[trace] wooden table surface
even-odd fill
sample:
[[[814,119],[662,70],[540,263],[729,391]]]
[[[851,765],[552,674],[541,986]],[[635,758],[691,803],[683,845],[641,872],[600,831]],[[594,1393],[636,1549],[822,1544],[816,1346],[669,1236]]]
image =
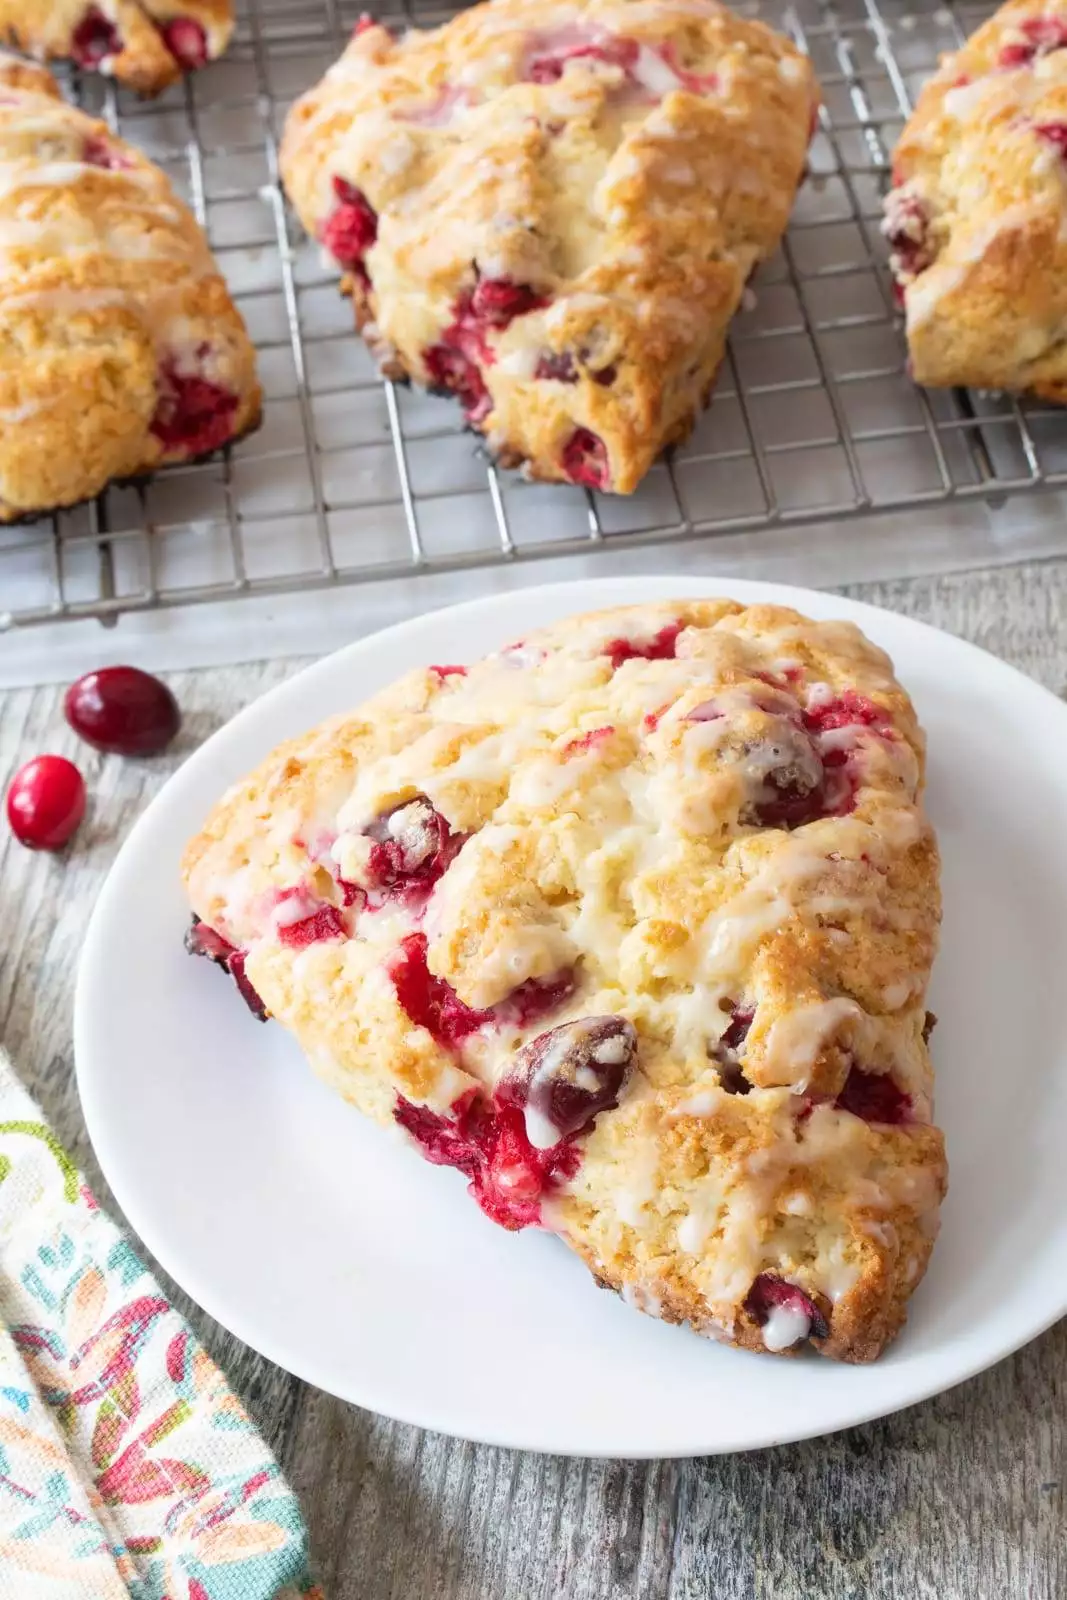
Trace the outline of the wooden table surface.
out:
[[[258,1421],[303,1500],[321,1578],[332,1600],[608,1600],[696,1600],[869,1600],[869,1596],[909,1600],[1063,1600],[1067,1593],[1063,1451],[1067,1440],[1067,1320],[984,1376],[894,1417],[820,1441],[735,1456],[679,1462],[582,1462],[472,1446],[387,1421],[325,1396],[253,1354],[172,1290]],[[75,848],[65,860],[23,851],[0,827],[0,1035],[23,1077],[103,1198],[109,1198],[86,1137],[71,1065],[71,1002],[79,948],[90,905],[133,818],[192,748],[242,706],[302,664],[288,661],[175,675],[171,680],[186,713],[178,747],[152,762],[132,763],[77,750],[94,799]],[[930,621],[1015,663],[1060,694],[1067,694],[1067,561],[856,588],[855,595]],[[0,695],[0,788],[20,762],[45,749],[74,753],[55,688]]]

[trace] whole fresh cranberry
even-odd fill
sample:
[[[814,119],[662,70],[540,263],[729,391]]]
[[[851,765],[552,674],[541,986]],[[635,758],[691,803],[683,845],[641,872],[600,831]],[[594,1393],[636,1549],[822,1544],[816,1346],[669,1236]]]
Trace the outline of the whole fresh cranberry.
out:
[[[176,699],[169,688],[157,678],[135,667],[119,665],[84,674],[68,689],[64,703],[65,717],[75,732],[98,750],[130,756],[151,755],[163,750],[177,734],[182,719]]]
[[[84,781],[76,766],[64,757],[45,755],[32,759],[16,773],[8,790],[6,807],[9,824],[17,839],[29,849],[59,850],[68,842],[80,824],[85,812],[86,794]]]

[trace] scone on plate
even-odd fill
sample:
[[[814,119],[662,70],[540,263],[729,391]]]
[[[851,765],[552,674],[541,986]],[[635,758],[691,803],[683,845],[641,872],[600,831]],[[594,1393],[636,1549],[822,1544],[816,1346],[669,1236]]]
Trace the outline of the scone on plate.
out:
[[[579,1252],[598,1281],[640,1309],[732,1344],[780,1353],[811,1343],[826,1356],[866,1362],[896,1334],[931,1253],[946,1176],[942,1136],[934,1125],[925,995],[939,925],[938,850],[921,805],[924,739],[887,658],[848,623],[810,621],[790,610],[710,600],[629,607],[562,621],[468,667],[444,661],[413,672],[363,706],[284,746],[224,796],[186,852],[183,870],[195,919],[187,943],[231,972],[251,1009],[292,1029],[317,1073],[366,1114],[400,1131],[426,1160],[458,1169],[487,1217],[507,1228],[542,1225]]]
[[[981,27],[961,50],[944,58],[938,72],[925,87],[894,155],[893,187],[887,198],[884,227],[891,249],[891,265],[904,308],[913,375],[921,384],[971,386],[1033,393],[1057,402],[1067,399],[1067,28],[1067,0],[1012,0]]]
[[[96,495],[111,481],[147,474],[159,466],[203,456],[249,432],[259,421],[260,397],[252,345],[200,228],[163,173],[100,122],[65,104],[47,71],[0,57],[0,502],[0,521],[15,521]]]
[[[435,32],[406,31],[400,38],[365,16],[340,60],[290,112],[280,155],[285,188],[305,227],[342,268],[358,326],[388,372],[456,396],[495,457],[535,478],[629,493],[665,447],[684,438],[714,384],[730,322],[752,271],[779,244],[801,176],[818,102],[811,65],[788,40],[710,0],[566,0],[495,0],[469,9]]]
[[[0,0],[0,42],[7,42],[40,59],[68,59],[84,69],[98,71],[143,94],[156,94],[186,73],[223,54],[235,26],[231,0],[90,0]]]

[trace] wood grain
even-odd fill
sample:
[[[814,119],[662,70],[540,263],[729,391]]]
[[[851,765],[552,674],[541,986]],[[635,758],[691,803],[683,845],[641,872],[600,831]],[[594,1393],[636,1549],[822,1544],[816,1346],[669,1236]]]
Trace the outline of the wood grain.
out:
[[[334,1600],[753,1600],[1063,1600],[1067,1592],[1063,1485],[1067,1400],[1067,1322],[979,1379],[899,1415],[828,1439],[757,1453],[684,1462],[583,1462],[476,1447],[391,1422],[333,1400],[283,1373],[225,1333],[171,1285],[173,1294],[243,1396],[302,1496],[323,1581]],[[60,859],[23,851],[0,827],[0,1034],[22,1075],[103,1198],[108,1193],[88,1145],[71,1070],[71,1001],[78,953],[87,915],[116,850],[137,814],[189,751],[242,705],[298,668],[297,661],[173,675],[186,720],[179,745],[160,759],[128,763],[77,750],[93,799],[74,849]],[[1067,561],[857,588],[854,595],[933,622],[1015,663],[1061,695],[1067,690]],[[0,700],[0,786],[27,757],[45,750],[74,754],[74,741],[62,720],[58,690],[15,691]]]

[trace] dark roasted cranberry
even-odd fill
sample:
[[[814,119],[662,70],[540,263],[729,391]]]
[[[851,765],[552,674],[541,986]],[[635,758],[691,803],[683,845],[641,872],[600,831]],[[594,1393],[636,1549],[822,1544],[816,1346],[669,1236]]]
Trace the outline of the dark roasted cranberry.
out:
[[[899,1125],[912,1121],[912,1099],[900,1089],[890,1074],[870,1073],[853,1064],[850,1070],[844,1086],[834,1103],[837,1109],[849,1112],[871,1124]]]
[[[740,1055],[755,1016],[753,1009],[734,1006],[731,1012],[731,1019],[720,1038],[710,1046],[708,1053],[717,1065],[721,1086],[727,1093],[745,1095],[749,1093],[752,1086],[743,1071],[740,1061]]]
[[[535,379],[561,382],[570,384],[578,382],[578,373],[570,352],[546,352],[540,356],[534,373]]]
[[[567,1000],[574,991],[576,980],[573,969],[568,968],[547,977],[527,979],[493,1008],[493,1018],[501,1025],[523,1028],[552,1014]]]
[[[168,454],[179,453],[189,458],[204,455],[220,448],[233,437],[234,418],[238,405],[238,396],[198,376],[178,373],[173,361],[162,364],[158,377],[159,395],[156,411],[150,426]]]
[[[446,1049],[456,1049],[466,1038],[494,1020],[493,1012],[476,1010],[465,1005],[446,980],[431,973],[428,967],[426,934],[418,933],[407,936],[386,963],[386,970],[394,985],[400,1005],[412,1022],[424,1028]]]
[[[425,796],[418,795],[380,815],[364,831],[373,842],[367,869],[368,880],[373,887],[388,890],[400,888],[427,891],[444,874],[467,837],[452,831],[447,821]]]
[[[90,6],[73,32],[71,55],[76,63],[85,68],[94,69],[107,59],[121,52],[123,48],[122,38],[115,26],[96,6]]]
[[[201,69],[208,61],[208,49],[205,31],[200,23],[189,17],[175,17],[161,26],[162,36],[168,50],[185,71]]]
[[[637,1038],[633,1025],[619,1016],[579,1018],[542,1033],[519,1050],[497,1086],[496,1098],[499,1103],[517,1107],[523,1112],[526,1136],[533,1147],[544,1151],[588,1126],[599,1113],[618,1105],[618,1097],[635,1058]]]
[[[773,1274],[765,1272],[757,1276],[745,1301],[745,1309],[757,1322],[764,1331],[764,1341],[767,1348],[773,1351],[788,1349],[807,1338],[825,1339],[829,1333],[827,1322],[812,1299],[798,1287]]]
[[[69,687],[64,700],[64,711],[67,721],[77,734],[98,750],[130,756],[157,754],[172,741],[180,728],[181,716],[177,701],[168,687],[156,677],[132,666],[112,666],[86,674]]]
[[[598,370],[590,370],[589,374],[593,381],[601,386],[609,386],[615,382],[617,375],[617,368],[613,365],[608,365]]]
[[[335,175],[332,185],[337,204],[325,222],[321,236],[324,246],[342,267],[353,269],[361,264],[364,255],[376,241],[378,229],[377,213],[361,190],[341,177]]]
[[[562,455],[562,467],[569,480],[589,488],[605,490],[610,487],[610,466],[606,447],[602,439],[588,429],[579,426],[571,435],[564,447]]]
[[[474,316],[483,320],[493,328],[505,328],[517,317],[549,304],[549,299],[539,294],[528,285],[514,283],[510,279],[481,278],[476,285],[470,298],[470,308]]]
[[[927,1011],[925,1015],[924,1023],[922,1032],[923,1042],[928,1045],[938,1019],[933,1012]]]
[[[245,970],[246,952],[237,949],[195,915],[185,936],[185,948],[191,954],[207,957],[228,972],[249,1009],[261,1022],[269,1019],[263,1002],[247,977]]]
[[[43,755],[28,762],[15,773],[7,793],[6,807],[9,824],[18,841],[29,849],[59,850],[70,840],[83,819],[86,803],[86,791],[84,781],[76,766],[65,758],[54,755]]]
[[[476,363],[462,351],[442,341],[424,351],[423,360],[430,374],[431,387],[458,397],[471,420],[484,418],[491,407],[491,397]]]
[[[657,660],[672,659],[676,656],[677,640],[684,626],[680,621],[664,625],[650,640],[632,640],[621,637],[611,640],[603,646],[602,653],[610,657],[612,666],[615,671],[626,661],[633,659]]]

